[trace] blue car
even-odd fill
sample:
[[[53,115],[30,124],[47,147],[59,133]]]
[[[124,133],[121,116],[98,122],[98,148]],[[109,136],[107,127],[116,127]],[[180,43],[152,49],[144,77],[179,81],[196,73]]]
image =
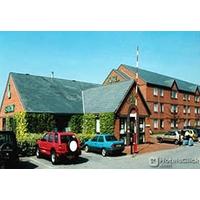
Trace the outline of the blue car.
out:
[[[121,139],[120,141],[116,139],[114,135],[108,134],[100,134],[98,135],[97,135],[93,138],[87,141],[84,146],[85,146],[85,152],[89,152],[90,151],[94,152],[98,152],[102,154],[104,157],[109,154],[121,154],[123,152],[124,148],[124,143]]]

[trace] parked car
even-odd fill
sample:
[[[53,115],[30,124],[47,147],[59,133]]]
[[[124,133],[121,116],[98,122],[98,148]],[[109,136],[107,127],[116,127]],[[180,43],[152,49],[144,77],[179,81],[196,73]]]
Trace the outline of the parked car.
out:
[[[77,159],[80,154],[81,156],[80,142],[76,137],[76,136],[74,133],[70,132],[49,132],[51,133],[46,133],[43,137],[43,138],[37,141],[36,154],[37,158],[39,158],[43,155],[45,155],[48,157],[50,157],[52,164],[56,164],[62,159],[68,159],[72,160]]]
[[[192,141],[198,141],[198,135],[196,131],[194,130],[196,129],[184,129],[180,131],[181,133],[181,135],[186,136],[188,135],[189,136],[194,140]]]
[[[85,151],[87,152],[91,151],[96,152],[100,152],[104,157],[109,154],[121,154],[123,151],[125,147],[124,146],[124,142],[121,140],[117,140],[114,135],[110,134],[101,134],[97,135],[93,138],[87,141],[84,146],[85,146]]]
[[[19,160],[18,153],[18,149],[17,144],[16,137],[14,133],[15,132],[7,131],[0,131],[0,168],[8,168],[6,167],[12,168],[17,166]]]
[[[170,131],[166,133],[162,136],[158,136],[157,139],[160,143],[165,142],[171,142],[177,144],[178,144],[182,143],[183,139],[183,137],[180,133],[179,131],[175,130],[174,131]]]

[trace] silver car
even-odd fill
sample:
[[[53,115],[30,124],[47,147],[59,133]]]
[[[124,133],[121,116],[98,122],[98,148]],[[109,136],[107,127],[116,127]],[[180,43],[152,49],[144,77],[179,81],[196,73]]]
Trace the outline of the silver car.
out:
[[[170,142],[176,144],[176,145],[182,143],[183,139],[183,137],[180,133],[179,131],[170,131],[166,133],[162,136],[158,136],[157,139],[160,143],[165,142]]]

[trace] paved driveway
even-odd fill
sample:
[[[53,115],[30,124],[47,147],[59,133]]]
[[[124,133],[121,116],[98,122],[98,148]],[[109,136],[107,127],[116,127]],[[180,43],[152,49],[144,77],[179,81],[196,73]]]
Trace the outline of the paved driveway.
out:
[[[151,169],[164,168],[187,169],[191,169],[196,168],[200,169],[200,143],[196,143],[193,147],[185,146],[181,146],[175,149],[165,150],[157,152],[143,154],[134,156],[130,155],[115,156],[107,157],[103,157],[99,154],[91,153],[86,153],[83,151],[81,156],[76,162],[72,163],[67,162],[59,164],[60,165],[53,166],[49,160],[45,159],[37,159],[35,156],[31,157],[21,158],[21,163],[20,168],[34,168],[43,169],[41,168],[50,169],[108,169]]]

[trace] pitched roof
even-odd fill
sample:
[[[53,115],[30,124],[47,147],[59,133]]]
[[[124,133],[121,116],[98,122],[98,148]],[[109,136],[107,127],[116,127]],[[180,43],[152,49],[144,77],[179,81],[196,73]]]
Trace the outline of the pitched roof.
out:
[[[178,89],[183,91],[190,92],[194,93],[196,90],[198,86],[200,90],[200,86],[197,85],[186,81],[181,80],[167,76],[153,72],[149,71],[139,68],[138,71],[140,77],[146,82],[152,84],[168,87],[170,88],[174,82],[175,81],[176,81],[178,88]],[[135,67],[123,64],[123,66],[124,66],[131,71],[136,72],[137,70],[137,68]]]
[[[113,84],[105,85],[98,87],[86,90],[83,92],[85,113],[92,113],[111,112],[116,112],[126,96],[134,82],[133,80],[128,80],[130,81],[123,81]]]
[[[60,113],[83,113],[82,98],[82,90],[91,88],[100,86],[95,84],[77,81],[46,77],[29,75],[16,73],[9,73],[12,77],[16,87],[20,95],[20,97],[24,107],[27,112],[37,112]]]
[[[119,70],[113,70],[123,78],[126,80],[130,80],[131,78],[127,75]]]

